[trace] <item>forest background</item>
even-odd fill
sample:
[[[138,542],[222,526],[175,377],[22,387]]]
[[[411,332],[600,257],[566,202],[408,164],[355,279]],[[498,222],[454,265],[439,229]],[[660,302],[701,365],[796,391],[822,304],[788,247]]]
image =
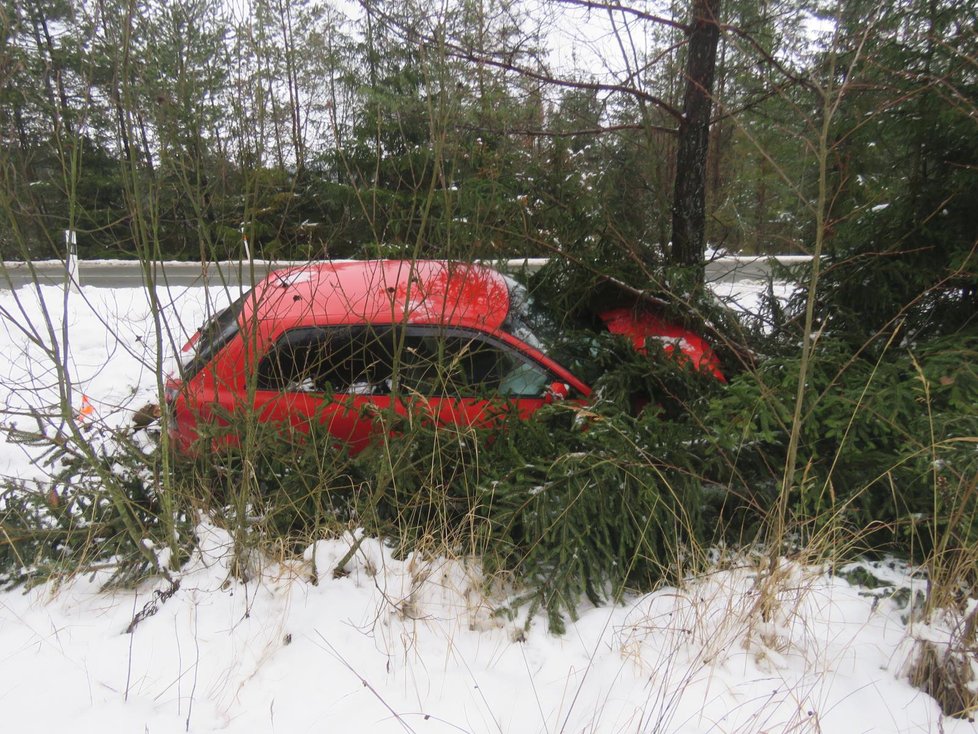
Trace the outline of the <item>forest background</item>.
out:
[[[136,257],[147,245],[133,222],[133,208],[149,216],[155,255],[184,259],[240,257],[246,235],[255,254],[284,258],[391,254],[420,240],[426,256],[502,257],[619,250],[653,264],[669,259],[678,134],[688,116],[687,52],[692,13],[716,18],[715,62],[705,184],[708,239],[714,247],[749,254],[810,252],[815,239],[813,207],[818,198],[817,138],[823,121],[829,125],[827,244],[832,251],[884,226],[893,241],[918,223],[971,242],[962,192],[973,191],[975,34],[973,12],[965,2],[687,2],[618,4],[575,0],[553,3],[490,2],[329,4],[312,0],[138,2],[32,0],[6,3],[0,15],[0,119],[6,216],[0,233],[4,258],[63,256],[62,229],[78,229],[80,253],[89,257]]]

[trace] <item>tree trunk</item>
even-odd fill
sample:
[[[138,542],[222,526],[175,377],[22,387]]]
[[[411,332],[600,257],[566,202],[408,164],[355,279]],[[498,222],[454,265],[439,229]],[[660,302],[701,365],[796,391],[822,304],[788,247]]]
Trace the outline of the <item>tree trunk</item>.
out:
[[[60,65],[56,54],[43,10],[32,3],[28,8],[35,43],[38,55],[44,66],[43,81],[47,99],[51,124],[51,138],[56,140],[63,131],[70,137],[71,133],[70,125],[64,117],[68,110],[62,82]],[[55,93],[52,78],[57,81],[59,92],[57,98]]]
[[[686,87],[683,104],[683,116],[679,128],[675,183],[672,212],[672,237],[671,260],[673,264],[701,268],[698,280],[702,281],[703,256],[705,247],[705,201],[709,128],[712,105],[712,92],[719,36],[718,18],[721,0],[693,0],[692,20],[689,26],[686,69]]]
[[[299,83],[296,40],[293,26],[292,5],[291,0],[282,0],[276,5],[282,38],[283,50],[289,100],[289,113],[291,129],[291,140],[295,162],[296,176],[302,178],[305,166],[305,144]]]

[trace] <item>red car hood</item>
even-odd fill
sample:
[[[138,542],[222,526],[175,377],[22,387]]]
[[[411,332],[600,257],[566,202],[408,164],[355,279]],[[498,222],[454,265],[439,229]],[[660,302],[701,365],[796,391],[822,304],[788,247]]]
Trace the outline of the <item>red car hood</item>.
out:
[[[600,312],[599,316],[611,333],[627,337],[638,352],[644,353],[647,339],[652,339],[661,342],[666,352],[674,355],[678,359],[688,360],[696,368],[710,373],[722,382],[726,382],[715,353],[707,342],[697,334],[675,324],[667,321],[645,310],[629,308],[618,308]]]

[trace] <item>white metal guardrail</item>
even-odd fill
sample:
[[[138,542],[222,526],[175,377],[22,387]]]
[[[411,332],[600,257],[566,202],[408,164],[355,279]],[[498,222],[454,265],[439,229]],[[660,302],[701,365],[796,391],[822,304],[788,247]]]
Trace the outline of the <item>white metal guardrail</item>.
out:
[[[42,260],[29,263],[17,261],[0,261],[0,289],[24,285],[35,281],[50,284],[63,284],[67,276],[83,285],[99,287],[138,287],[144,284],[144,271],[141,263],[127,260],[76,260],[70,257],[66,260]],[[309,261],[256,260],[249,261],[218,261],[205,263],[178,261],[165,261],[154,263],[152,272],[157,283],[184,286],[248,282],[254,277],[257,281],[271,270],[305,264]],[[775,263],[785,266],[800,265],[811,261],[811,257],[803,255],[749,256],[725,255],[708,261],[706,267],[708,281],[763,281],[769,278]],[[518,258],[498,261],[486,261],[490,265],[509,272],[525,269],[533,273],[549,261],[545,258]]]

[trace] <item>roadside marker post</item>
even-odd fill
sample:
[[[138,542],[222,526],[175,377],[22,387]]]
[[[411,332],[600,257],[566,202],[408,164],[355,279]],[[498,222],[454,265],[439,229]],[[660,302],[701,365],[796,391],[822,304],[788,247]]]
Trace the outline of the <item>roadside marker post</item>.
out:
[[[65,230],[66,258],[66,272],[69,288],[77,291],[80,285],[77,250],[77,243],[76,232],[73,230]]]

